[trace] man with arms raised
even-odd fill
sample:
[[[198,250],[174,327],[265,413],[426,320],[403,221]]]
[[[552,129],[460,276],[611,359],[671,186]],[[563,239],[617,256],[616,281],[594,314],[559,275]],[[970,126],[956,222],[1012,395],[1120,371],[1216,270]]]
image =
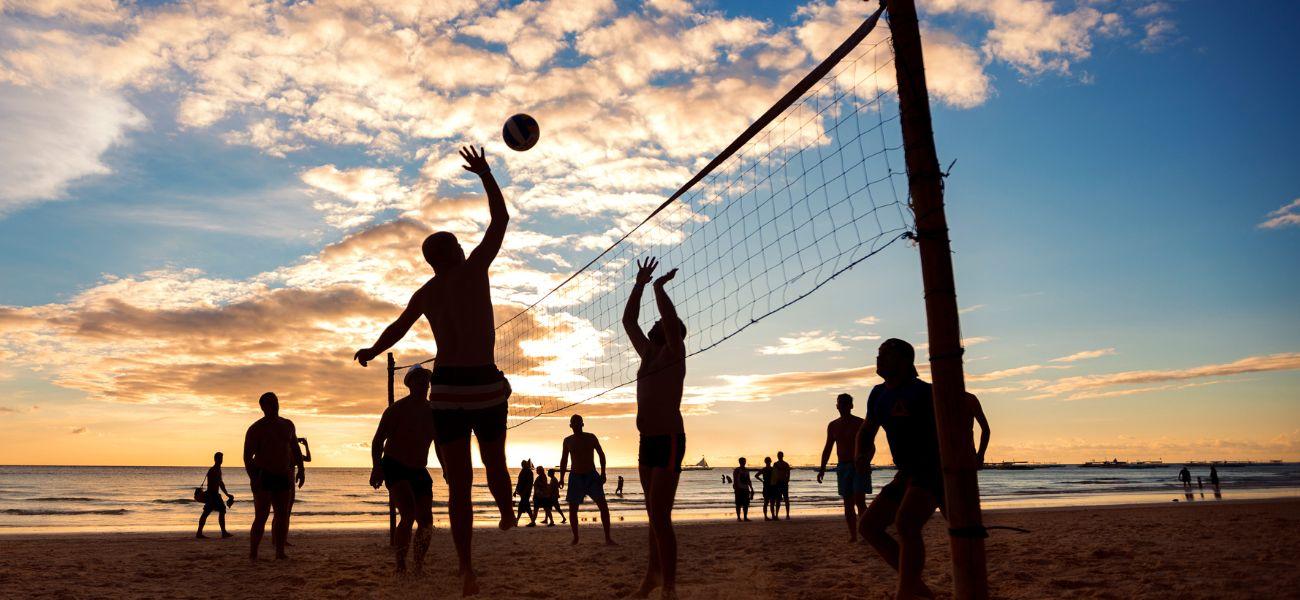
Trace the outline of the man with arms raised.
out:
[[[418,525],[415,538],[414,571],[420,574],[432,533],[432,480],[427,471],[428,454],[433,438],[433,417],[426,400],[431,372],[417,365],[409,370],[403,378],[410,394],[393,403],[384,411],[372,441],[372,472],[369,484],[376,489],[382,484],[387,487],[391,501],[398,511],[399,519],[394,538],[394,548],[396,556],[396,570],[399,574],[407,572],[406,557],[410,543],[413,523]]]
[[[355,357],[363,366],[399,341],[422,315],[428,320],[438,347],[430,388],[430,405],[434,412],[435,440],[449,490],[448,506],[453,538],[457,551],[465,596],[479,591],[470,556],[472,529],[470,433],[475,435],[487,476],[487,483],[500,512],[500,529],[508,529],[515,525],[509,476],[505,455],[506,426],[510,388],[503,373],[494,365],[495,326],[488,271],[503,242],[509,218],[506,203],[481,150],[464,148],[459,152],[467,163],[463,168],[480,176],[486,192],[491,220],[479,245],[467,257],[452,232],[436,232],[423,241],[422,254],[434,271],[434,277],[417,290],[398,319],[383,332],[374,346],[357,351]]]
[[[576,545],[579,540],[578,528],[579,524],[577,514],[584,497],[590,497],[596,504],[599,510],[607,545],[614,545],[610,532],[610,516],[603,490],[603,486],[606,480],[606,457],[596,435],[583,431],[584,421],[580,415],[574,414],[570,420],[570,426],[574,433],[563,440],[560,468],[560,483],[564,487],[570,454],[573,458],[573,474],[568,479],[566,498],[569,508],[570,523],[573,535],[572,545]],[[598,455],[600,463],[599,473],[596,470],[592,454]]]
[[[866,512],[865,495],[871,491],[870,473],[859,473],[854,466],[854,454],[856,439],[864,420],[852,414],[853,398],[848,394],[840,394],[837,398],[836,406],[840,416],[828,424],[826,440],[817,477],[818,484],[822,483],[832,448],[835,448],[837,455],[836,475],[839,494],[844,502],[844,513],[850,533],[850,542],[857,542],[857,515]]]
[[[931,384],[919,380],[914,364],[915,353],[911,345],[900,339],[888,339],[878,348],[877,373],[885,382],[873,388],[868,399],[867,416],[857,436],[855,466],[859,474],[868,475],[875,452],[874,440],[880,428],[884,428],[897,472],[895,478],[881,489],[859,522],[859,531],[887,563],[900,574],[895,598],[934,597],[921,578],[925,556],[921,530],[937,508],[943,509],[944,496],[943,479]],[[968,418],[979,420],[984,430],[977,456],[982,461],[988,442],[987,425],[977,399],[966,393],[964,409]],[[896,524],[899,538],[896,542],[885,530],[892,523]]]
[[[247,429],[243,455],[243,460],[253,494],[255,514],[250,533],[250,560],[256,560],[266,521],[273,508],[272,537],[277,559],[287,559],[284,549],[290,522],[290,515],[295,493],[294,482],[296,468],[298,488],[305,484],[305,471],[294,424],[289,420],[279,416],[278,396],[268,391],[260,397],[259,404],[265,415]]]
[[[680,409],[686,371],[684,340],[686,329],[664,287],[676,275],[676,268],[654,281],[654,296],[660,316],[647,337],[640,327],[638,320],[644,286],[651,281],[657,261],[652,258],[643,263],[638,261],[638,272],[623,317],[623,325],[641,361],[637,376],[637,412],[636,423],[640,436],[638,463],[640,481],[644,491],[649,522],[649,563],[643,582],[633,597],[646,598],[654,587],[662,584],[662,598],[676,598],[675,585],[677,546],[671,516],[685,452],[684,425]]]

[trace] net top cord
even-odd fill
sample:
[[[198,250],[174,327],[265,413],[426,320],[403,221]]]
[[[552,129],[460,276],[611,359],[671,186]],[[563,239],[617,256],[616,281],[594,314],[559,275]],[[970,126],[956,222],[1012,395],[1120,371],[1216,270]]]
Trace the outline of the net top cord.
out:
[[[688,357],[710,350],[754,324],[803,299],[849,269],[909,235],[907,190],[890,38],[874,28],[882,12],[878,9],[841,45],[704,168],[636,226],[545,295],[497,325],[497,364],[510,378],[516,395],[510,401],[511,428],[592,400],[626,406],[640,361],[621,328],[623,306],[629,296],[637,257],[656,256],[666,269],[681,269],[668,289],[687,328]],[[643,299],[643,321],[655,313],[652,295]]]

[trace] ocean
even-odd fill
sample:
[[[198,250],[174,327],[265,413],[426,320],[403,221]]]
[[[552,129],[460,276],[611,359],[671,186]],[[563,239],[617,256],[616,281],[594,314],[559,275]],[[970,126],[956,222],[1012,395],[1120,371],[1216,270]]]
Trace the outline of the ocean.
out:
[[[202,507],[192,500],[193,490],[204,477],[207,467],[110,467],[0,466],[0,535],[100,531],[108,532],[193,530]],[[1206,480],[1206,489],[1195,488],[1189,496],[1177,481],[1178,463],[1161,467],[1134,469],[1063,466],[1021,470],[984,470],[980,475],[982,502],[985,509],[1072,506],[1183,501],[1212,502],[1217,498],[1208,483],[1208,466],[1194,466],[1191,473]],[[306,486],[298,492],[292,520],[294,529],[349,528],[385,528],[388,522],[387,493],[368,487],[369,468],[308,468]],[[1222,499],[1300,496],[1300,463],[1219,466]],[[722,475],[732,473],[730,467],[683,473],[674,513],[677,519],[734,519],[732,487],[722,482]],[[833,470],[818,485],[815,469],[796,467],[791,482],[792,515],[837,514],[841,511]],[[606,490],[614,523],[644,521],[644,506],[636,468],[610,468]],[[227,517],[232,531],[246,530],[252,514],[251,496],[242,466],[227,466],[224,471],[229,491],[237,498]],[[476,525],[495,525],[497,518],[481,469],[476,469],[473,496]],[[433,469],[435,526],[446,527],[446,488],[438,469]],[[894,476],[892,468],[877,468],[872,477],[877,490]],[[593,505],[585,504],[580,517],[585,521],[598,517]],[[626,478],[623,497],[614,496],[617,476]],[[750,519],[763,516],[758,497],[751,506]],[[217,531],[214,514],[208,532]]]

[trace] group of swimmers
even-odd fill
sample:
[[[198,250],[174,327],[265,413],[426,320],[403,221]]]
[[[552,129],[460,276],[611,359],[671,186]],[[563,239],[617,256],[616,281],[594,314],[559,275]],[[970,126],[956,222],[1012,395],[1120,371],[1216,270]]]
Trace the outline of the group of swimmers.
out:
[[[514,503],[505,450],[510,383],[495,363],[495,325],[488,270],[502,245],[509,220],[507,205],[482,150],[469,147],[460,150],[465,169],[479,176],[486,193],[491,220],[480,243],[467,257],[453,233],[437,232],[424,239],[421,253],[435,274],[412,295],[406,307],[371,347],[358,350],[354,357],[363,367],[401,340],[422,315],[428,321],[439,349],[432,370],[414,366],[402,376],[409,393],[384,410],[372,441],[372,487],[386,486],[399,517],[393,540],[397,571],[407,572],[407,556],[414,536],[413,571],[421,570],[432,531],[432,481],[427,469],[430,448],[436,453],[447,486],[450,527],[465,596],[479,592],[471,551],[472,529],[470,435],[477,439],[489,489],[500,514],[499,529],[512,530],[526,511],[534,523],[537,509],[523,502],[523,484],[515,488],[521,503]],[[925,556],[919,531],[937,507],[943,509],[943,484],[930,384],[917,379],[912,345],[892,338],[880,345],[876,373],[885,380],[871,391],[865,420],[851,415],[852,398],[845,394],[837,401],[842,416],[829,424],[820,481],[832,446],[838,446],[837,478],[853,540],[860,532],[899,575],[898,597],[930,596],[920,576]],[[676,597],[677,543],[671,517],[687,442],[680,408],[686,371],[685,326],[665,288],[677,274],[676,268],[656,277],[657,259],[640,260],[621,323],[640,360],[636,382],[639,478],[649,522],[646,569],[634,597],[645,598],[657,587],[665,598]],[[305,482],[304,459],[292,421],[278,416],[278,399],[269,392],[259,400],[265,416],[249,428],[243,453],[256,511],[250,542],[250,558],[255,560],[268,512],[274,511],[273,537],[277,558],[283,558],[295,486]],[[558,489],[565,486],[569,457],[573,459],[566,495],[570,524],[577,544],[577,507],[588,497],[600,508],[606,543],[612,543],[604,494],[605,457],[595,436],[584,432],[582,418],[575,415],[569,424],[574,433],[564,440],[558,486],[530,481],[533,497],[543,487],[545,500],[558,499]],[[776,519],[781,499],[789,516],[789,466],[778,452],[778,462],[760,470],[766,515]],[[863,499],[870,486],[870,465],[875,453],[874,438],[884,428],[898,472],[867,508]],[[660,318],[647,334],[640,326],[639,313],[646,286],[651,286]],[[967,395],[969,416],[985,428],[977,455],[982,458],[988,439],[988,426],[974,396]],[[884,530],[897,521],[898,541]],[[748,472],[733,478],[736,487],[748,480]],[[524,469],[542,474],[525,461]],[[598,471],[592,454],[601,458]]]

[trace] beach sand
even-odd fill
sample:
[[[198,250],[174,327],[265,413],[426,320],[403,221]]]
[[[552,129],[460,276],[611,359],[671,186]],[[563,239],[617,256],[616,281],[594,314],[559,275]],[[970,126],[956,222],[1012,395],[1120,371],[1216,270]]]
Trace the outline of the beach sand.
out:
[[[994,598],[1300,598],[1300,499],[1251,502],[1205,502],[1119,507],[986,512],[986,523],[1024,527],[1030,534],[994,530],[988,542],[989,577]],[[0,590],[5,598],[60,597],[252,598],[257,597],[338,598],[455,597],[459,591],[454,554],[446,528],[436,530],[426,575],[416,578],[394,578],[385,530],[295,532],[289,561],[247,562],[247,531],[239,529],[237,538],[200,540],[176,533],[0,537]],[[865,545],[849,545],[842,518],[797,517],[777,523],[695,522],[679,524],[680,558],[679,590],[683,598],[885,598],[893,591],[894,575]],[[645,566],[645,525],[616,526],[617,548],[602,546],[598,524],[583,522],[582,544],[571,548],[566,526],[509,531],[475,529],[475,554],[484,598],[620,598],[633,590]],[[952,596],[944,521],[936,516],[927,527],[927,583],[944,597]],[[264,558],[274,551],[264,544]]]

